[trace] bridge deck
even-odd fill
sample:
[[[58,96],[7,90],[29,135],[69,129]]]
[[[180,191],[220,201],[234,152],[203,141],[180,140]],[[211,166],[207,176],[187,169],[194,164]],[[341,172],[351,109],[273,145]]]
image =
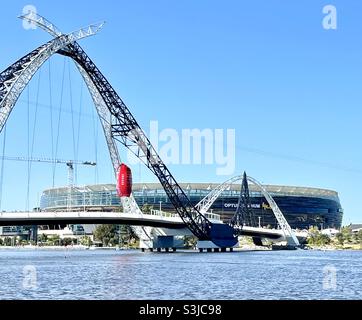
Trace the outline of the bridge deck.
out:
[[[113,224],[136,225],[170,228],[173,229],[180,229],[185,228],[183,221],[177,217],[167,217],[152,215],[141,215],[111,212],[2,212],[0,215],[0,226],[32,225],[66,224]]]
[[[142,215],[116,212],[0,212],[0,226],[42,225],[61,224],[116,224],[131,225],[148,226],[169,229],[177,229],[181,231],[183,235],[188,234],[188,230],[180,217],[173,215],[167,216],[147,214]],[[278,229],[273,229],[257,228],[244,226],[241,232],[242,235],[249,236],[255,236],[272,239],[276,239],[284,237],[283,231]],[[298,238],[304,236],[297,234]],[[219,223],[222,221],[214,221]]]

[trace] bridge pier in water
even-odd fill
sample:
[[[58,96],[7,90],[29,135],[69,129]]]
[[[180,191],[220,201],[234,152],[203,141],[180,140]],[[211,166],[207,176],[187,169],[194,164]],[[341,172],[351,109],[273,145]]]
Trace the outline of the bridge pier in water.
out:
[[[179,239],[178,240],[176,236],[156,236],[151,240],[149,239],[145,240],[141,239],[140,242],[140,248],[143,253],[148,250],[153,253],[156,249],[158,253],[163,251],[167,253],[172,252],[176,252],[178,248],[179,249],[184,249],[185,245],[184,241]]]
[[[147,251],[152,252],[156,251],[160,253],[163,252],[168,253],[177,251],[177,249],[186,249],[184,241],[180,239],[176,236],[168,236],[154,236],[152,240],[149,239],[140,241],[140,248],[143,253]],[[205,252],[211,253],[213,252],[218,253],[233,252],[235,247],[238,247],[238,243],[232,247],[230,246],[219,246],[215,244],[211,241],[200,241],[199,239],[196,246],[200,253]]]
[[[199,240],[197,244],[197,247],[200,253],[204,252],[205,251],[209,253],[213,252],[217,253],[221,252],[222,253],[224,253],[228,251],[228,248],[231,253],[235,247],[238,247],[238,242],[235,246],[231,247],[220,247],[216,245],[211,241],[201,241]]]

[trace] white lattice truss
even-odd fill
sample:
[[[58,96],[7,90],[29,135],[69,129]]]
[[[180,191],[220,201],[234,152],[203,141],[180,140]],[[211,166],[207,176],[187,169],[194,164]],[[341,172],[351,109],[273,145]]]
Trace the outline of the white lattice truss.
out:
[[[103,25],[95,25],[86,27],[67,35],[61,35],[41,46],[23,58],[3,72],[0,81],[0,132],[1,132],[15,104],[23,90],[43,63],[49,59],[55,53],[73,42],[92,35],[96,34]]]

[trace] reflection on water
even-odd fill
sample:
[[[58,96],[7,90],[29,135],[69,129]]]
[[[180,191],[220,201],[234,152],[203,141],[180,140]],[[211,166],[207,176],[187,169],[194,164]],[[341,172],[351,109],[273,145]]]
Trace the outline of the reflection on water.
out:
[[[327,299],[362,299],[362,251],[273,251],[218,253],[179,252],[175,253],[142,253],[138,251],[121,251],[97,250],[93,251],[59,250],[57,251],[12,249],[14,250],[0,250],[0,289],[1,299],[169,299]]]

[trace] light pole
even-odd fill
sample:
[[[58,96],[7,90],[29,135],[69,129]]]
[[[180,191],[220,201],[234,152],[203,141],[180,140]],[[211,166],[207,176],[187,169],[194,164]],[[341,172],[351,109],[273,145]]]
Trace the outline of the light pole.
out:
[[[159,211],[162,212],[162,201],[159,201],[160,205],[159,207]]]
[[[260,229],[261,227],[261,217],[260,216],[258,217],[259,223],[258,221],[259,227]]]

